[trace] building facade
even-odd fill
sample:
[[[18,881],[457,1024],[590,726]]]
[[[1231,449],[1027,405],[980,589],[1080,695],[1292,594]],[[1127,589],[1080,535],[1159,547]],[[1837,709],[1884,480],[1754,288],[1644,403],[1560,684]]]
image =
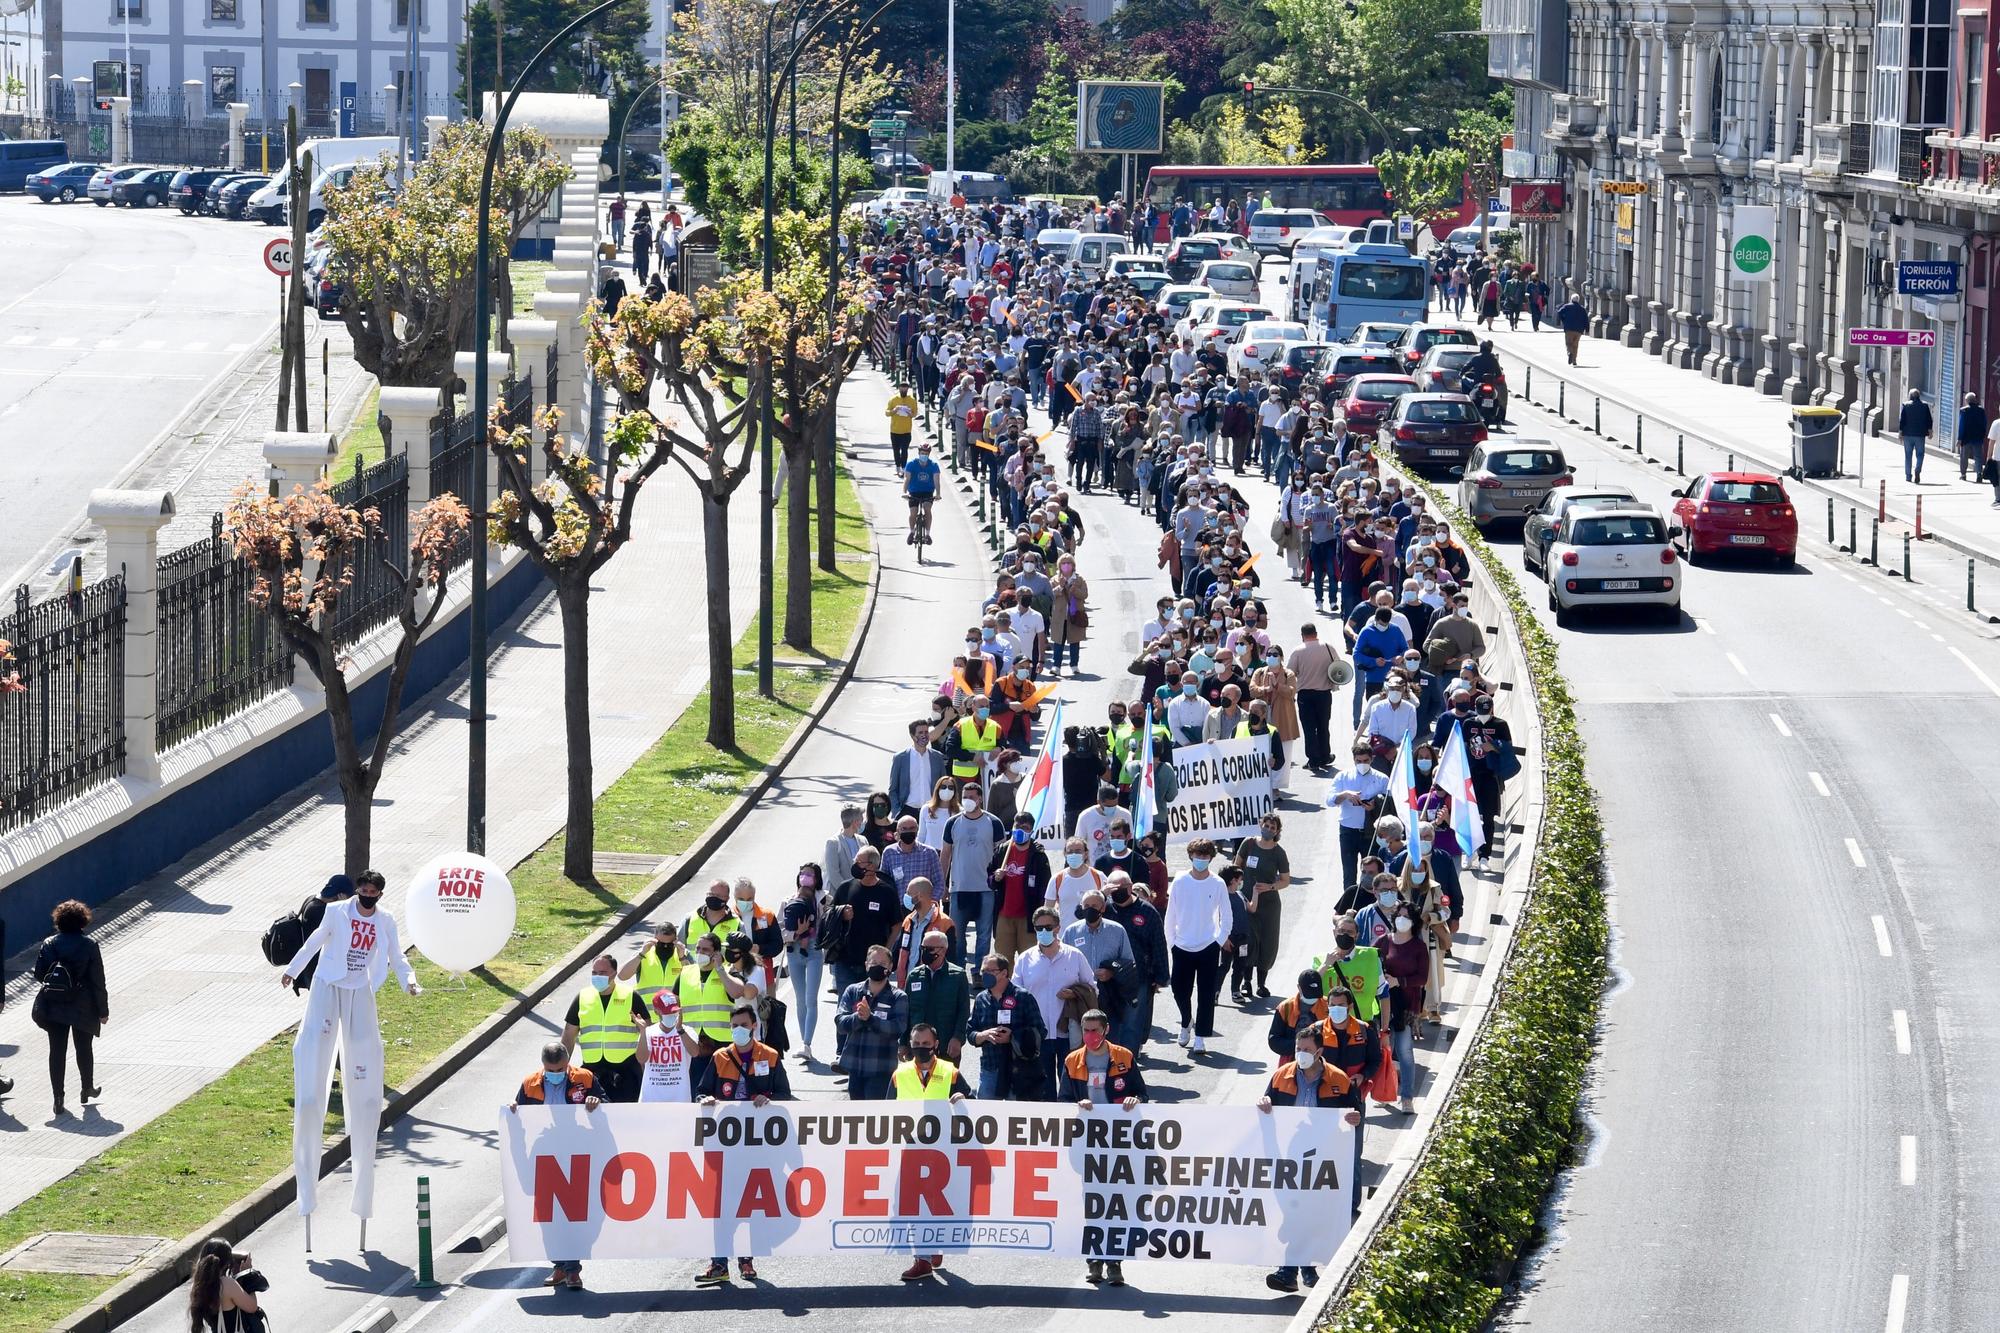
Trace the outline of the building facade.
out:
[[[1797,403],[1829,403],[1860,412],[1875,426],[1911,386],[1948,405],[1965,386],[1990,392],[2000,368],[1983,275],[2000,257],[1995,129],[1989,0],[1823,0],[1791,4],[1706,4],[1573,0],[1562,21],[1568,46],[1564,86],[1539,107],[1541,81],[1501,74],[1533,95],[1517,98],[1515,167],[1547,166],[1521,156],[1551,150],[1569,202],[1565,219],[1528,227],[1528,250],[1556,286],[1582,292],[1597,331],[1721,382],[1748,385]],[[1773,210],[1770,269],[1754,282],[1732,272],[1730,257],[1741,208]],[[1960,296],[1897,291],[1900,262],[1958,263]],[[1554,40],[1553,20],[1536,0],[1488,0],[1488,30],[1533,23],[1538,44]],[[1930,350],[1851,349],[1852,328],[1930,328],[1939,336]],[[1495,31],[1493,47],[1515,46],[1518,36]]]
[[[374,132],[392,126],[409,96],[420,114],[456,115],[457,53],[464,38],[462,5],[456,0],[46,0],[42,54],[44,86],[67,89],[67,98],[92,96],[94,79],[121,83],[128,58],[134,115],[224,118],[232,101],[250,105],[252,122],[282,121],[287,107],[297,105],[305,131],[319,136],[342,133],[344,110],[351,132]],[[413,11],[417,22],[415,67],[409,59],[409,24]]]

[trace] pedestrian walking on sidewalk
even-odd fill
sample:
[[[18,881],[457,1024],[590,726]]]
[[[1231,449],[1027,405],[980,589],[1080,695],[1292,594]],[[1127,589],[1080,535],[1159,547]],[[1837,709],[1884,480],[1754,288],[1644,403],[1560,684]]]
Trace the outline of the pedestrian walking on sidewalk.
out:
[[[1588,328],[1589,316],[1578,296],[1572,293],[1568,300],[1555,311],[1556,320],[1563,332],[1568,365],[1576,365],[1581,341]]]
[[[625,237],[627,204],[625,196],[622,192],[607,206],[607,214],[611,227],[614,246],[622,249]]]
[[[1960,480],[1966,479],[1969,464],[1972,478],[1976,482],[1983,479],[1983,458],[1989,421],[1987,412],[1981,404],[1977,392],[1967,392],[1958,416],[1957,431],[1957,447]]]
[[[653,229],[647,217],[642,215],[636,222],[631,231],[632,268],[639,282],[644,283],[649,274],[653,252],[652,248],[654,236]]]
[[[1906,402],[1899,411],[1898,430],[1903,442],[1905,480],[1914,484],[1921,482],[1921,472],[1925,456],[1927,439],[1934,427],[1933,416],[1919,389],[1911,388],[1908,393]]]
[[[2000,508],[2000,416],[1991,420],[1984,448],[1980,476],[1992,485],[1994,494],[1993,507]]]
[[[1480,288],[1478,322],[1480,326],[1491,329],[1493,320],[1499,315],[1502,289],[1498,278],[1490,275],[1483,280]]]
[[[74,899],[62,902],[51,913],[56,932],[43,943],[32,972],[39,986],[33,1018],[49,1034],[48,1062],[55,1117],[65,1115],[64,1096],[68,1046],[74,1044],[82,1103],[102,1097],[94,1081],[93,1043],[109,1016],[107,990],[102,957],[98,945],[85,934],[93,919],[90,907]]]

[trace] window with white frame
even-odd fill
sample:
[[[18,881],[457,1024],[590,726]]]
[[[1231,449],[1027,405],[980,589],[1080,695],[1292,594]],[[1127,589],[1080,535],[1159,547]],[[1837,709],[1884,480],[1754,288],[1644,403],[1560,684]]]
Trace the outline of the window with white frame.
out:
[[[1951,0],[1910,0],[1906,26],[1907,69],[1903,123],[1915,126],[1946,125],[1949,115],[1950,65],[1953,17]]]
[[[1985,129],[1983,75],[1986,29],[1984,24],[1969,24],[1965,34],[1963,56],[1964,83],[1961,120],[1956,132],[1960,137],[1982,137]]]

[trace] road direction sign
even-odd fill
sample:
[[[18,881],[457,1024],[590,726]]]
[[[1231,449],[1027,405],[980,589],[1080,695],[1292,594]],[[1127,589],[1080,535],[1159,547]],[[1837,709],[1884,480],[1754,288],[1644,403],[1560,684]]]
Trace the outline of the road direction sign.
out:
[[[869,121],[869,131],[872,138],[899,138],[904,132],[904,122],[896,118],[879,118]]]
[[[1848,342],[1852,346],[1873,346],[1930,348],[1936,346],[1936,331],[1877,328],[1851,328]]]
[[[289,238],[279,237],[268,242],[263,251],[263,261],[268,270],[282,279],[291,275],[293,263],[292,244]]]

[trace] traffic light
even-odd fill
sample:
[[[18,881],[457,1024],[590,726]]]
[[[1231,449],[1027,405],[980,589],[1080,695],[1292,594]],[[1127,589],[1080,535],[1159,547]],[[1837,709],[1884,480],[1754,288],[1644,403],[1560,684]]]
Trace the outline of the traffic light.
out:
[[[1242,84],[1242,90],[1245,113],[1253,112],[1256,92],[1256,84],[1254,80],[1244,80]]]

